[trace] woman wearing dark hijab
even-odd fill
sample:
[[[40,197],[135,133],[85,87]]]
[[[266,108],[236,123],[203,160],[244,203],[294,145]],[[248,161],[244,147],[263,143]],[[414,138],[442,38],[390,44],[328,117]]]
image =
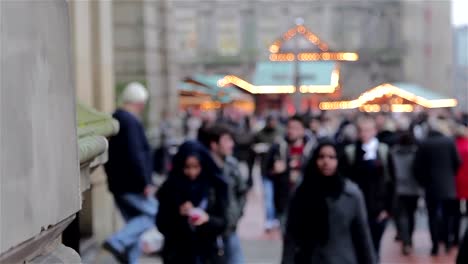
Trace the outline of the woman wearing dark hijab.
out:
[[[223,248],[221,236],[227,225],[227,209],[226,183],[222,180],[209,162],[208,155],[201,145],[195,142],[187,142],[181,146],[173,161],[173,168],[167,180],[158,192],[159,210],[156,220],[156,225],[165,238],[163,253],[163,261],[167,264],[175,263],[194,264],[212,264],[223,263]]]
[[[339,175],[338,168],[337,150],[334,144],[330,142],[322,142],[315,150],[305,169],[303,181],[297,190],[291,202],[284,243],[282,264],[373,264],[377,262],[367,221],[367,216],[363,197],[357,185]]]

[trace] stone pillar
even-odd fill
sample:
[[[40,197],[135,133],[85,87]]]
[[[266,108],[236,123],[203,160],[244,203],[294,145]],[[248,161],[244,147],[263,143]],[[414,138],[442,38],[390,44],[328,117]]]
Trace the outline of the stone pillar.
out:
[[[114,52],[114,42],[113,33],[114,29],[113,18],[113,1],[71,1],[72,28],[75,62],[75,78],[77,94],[81,102],[103,112],[112,113],[115,109]],[[80,224],[82,234],[90,235],[97,243],[101,242],[117,228],[113,224],[115,220],[115,209],[112,198],[107,189],[107,180],[103,169],[99,168],[91,174],[91,189],[86,192],[83,202],[83,209],[80,213]]]
[[[92,37],[91,28],[91,11],[89,1],[70,1],[71,28],[72,32],[72,40],[74,64],[74,69],[75,73],[74,75],[78,101],[79,100],[88,105],[94,105],[93,79],[93,68],[91,67],[93,58],[91,53],[92,47],[91,41]]]
[[[177,83],[179,79],[177,72],[177,64],[174,55],[176,47],[173,43],[174,39],[175,21],[172,20],[170,5],[169,1],[165,0],[159,1],[145,0],[143,5],[144,15],[144,26],[145,60],[147,84],[151,94],[150,103],[149,125],[151,132],[157,135],[162,116],[164,113],[172,120],[177,117],[178,109],[178,98]]]
[[[147,87],[150,91],[149,114],[149,125],[152,132],[157,134],[157,128],[161,119],[161,113],[165,106],[165,95],[164,91],[167,84],[166,80],[163,76],[163,69],[166,69],[166,65],[163,65],[162,60],[164,49],[161,39],[165,33],[163,29],[163,25],[164,21],[160,15],[160,2],[148,0],[149,1],[144,1],[142,9],[143,13],[144,43],[144,58]]]
[[[76,252],[62,246],[59,239],[62,232],[81,208],[80,175],[75,106],[75,94],[73,78],[71,41],[68,6],[66,0],[42,1],[0,1],[0,19],[1,23],[0,40],[0,74],[1,78],[0,105],[0,263],[79,263],[80,259]]]
[[[109,113],[113,112],[115,107],[115,93],[113,49],[113,18],[112,1],[90,1],[91,4],[93,27],[92,26],[93,34],[92,48],[93,54],[93,81],[95,101],[94,105],[98,110]]]

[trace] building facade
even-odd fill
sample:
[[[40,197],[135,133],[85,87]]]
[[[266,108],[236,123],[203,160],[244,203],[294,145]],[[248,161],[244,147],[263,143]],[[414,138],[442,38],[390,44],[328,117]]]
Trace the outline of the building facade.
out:
[[[459,109],[463,111],[468,112],[468,26],[466,25],[455,28],[454,33],[454,59],[455,63],[454,84],[454,91],[455,95],[459,100]]]
[[[326,42],[332,49],[359,52],[361,61],[342,66],[343,88],[343,96],[353,96],[366,89],[383,82],[403,81],[412,82],[445,94],[450,91],[452,80],[452,45],[450,17],[450,1],[300,1],[249,1],[229,0],[205,1],[198,3],[175,0],[170,2],[170,14],[175,19],[174,44],[177,48],[175,62],[180,70],[180,76],[186,76],[198,72],[228,74],[238,74],[249,80],[256,61],[268,60],[268,46],[293,26],[296,18],[303,18],[305,26]]]

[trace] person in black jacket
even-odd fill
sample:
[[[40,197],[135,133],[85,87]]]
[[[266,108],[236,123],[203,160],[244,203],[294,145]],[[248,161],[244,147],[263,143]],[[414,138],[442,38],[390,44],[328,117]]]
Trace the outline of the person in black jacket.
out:
[[[103,247],[110,252],[122,263],[137,263],[140,255],[139,238],[146,231],[154,226],[154,217],[156,213],[157,203],[154,197],[154,187],[151,179],[152,169],[152,163],[151,150],[146,138],[142,124],[139,118],[143,111],[148,97],[146,89],[140,83],[129,83],[121,95],[122,105],[112,116],[120,123],[120,132],[109,140],[109,159],[105,166],[108,179],[109,190],[113,194],[115,202],[127,224],[124,228],[107,239]]]
[[[198,142],[186,142],[180,148],[173,160],[173,168],[167,180],[163,184],[157,195],[160,205],[156,220],[156,225],[165,238],[163,253],[163,259],[165,264],[202,264],[225,263],[223,256],[223,249],[222,234],[226,231],[228,222],[228,213],[227,184],[220,175],[220,171],[209,162],[209,154]]]
[[[389,151],[388,146],[376,139],[377,131],[374,119],[365,117],[358,120],[358,125],[359,140],[357,143],[350,145],[345,148],[346,160],[345,164],[346,170],[343,170],[351,180],[357,184],[363,193],[368,215],[368,220],[376,252],[379,256],[380,247],[380,243],[393,207],[393,183],[390,175],[388,163]]]
[[[448,125],[441,120],[431,119],[429,122],[430,130],[428,136],[420,145],[415,157],[413,167],[416,178],[421,185],[425,190],[431,236],[433,245],[431,255],[437,255],[439,250],[439,242],[443,240],[447,251],[451,248],[452,239],[450,235],[452,228],[451,226],[456,213],[456,193],[455,178],[461,162],[454,140],[446,135],[450,132]]]
[[[247,182],[240,172],[239,163],[232,155],[234,146],[234,142],[232,136],[232,131],[229,127],[222,124],[217,124],[207,130],[206,142],[200,142],[206,147],[209,152],[210,156],[209,162],[214,166],[216,170],[221,172],[221,176],[227,183],[228,188],[227,192],[228,202],[228,224],[227,229],[223,236],[225,251],[226,264],[240,264],[245,262],[239,238],[237,234],[237,227],[240,220],[243,215],[244,209],[246,202],[248,187]]]
[[[322,142],[315,150],[311,159],[305,167],[304,178],[293,197],[290,207],[284,244],[282,264],[319,264],[323,263],[334,264],[375,264],[377,261],[374,250],[367,220],[367,215],[363,196],[357,185],[341,176],[338,170],[338,156],[337,149],[332,142]]]
[[[305,162],[309,159],[311,152],[316,145],[316,141],[306,136],[304,123],[300,116],[293,116],[288,120],[287,127],[286,138],[279,140],[272,145],[267,155],[264,171],[273,183],[274,191],[274,198],[275,210],[280,222],[283,232],[284,229],[288,205],[291,197],[302,178],[302,169]]]

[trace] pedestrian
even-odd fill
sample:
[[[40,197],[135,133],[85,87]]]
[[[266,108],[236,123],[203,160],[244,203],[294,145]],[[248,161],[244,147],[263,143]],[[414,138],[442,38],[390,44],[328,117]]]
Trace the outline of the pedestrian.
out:
[[[253,186],[253,169],[255,162],[255,153],[253,150],[253,146],[255,139],[255,134],[251,126],[251,117],[245,116],[243,120],[244,125],[242,126],[234,136],[235,136],[236,147],[235,148],[234,155],[238,160],[238,161],[243,163],[247,165],[247,182],[249,189]]]
[[[366,209],[363,196],[357,185],[344,178],[338,171],[338,163],[337,150],[333,143],[323,141],[315,150],[311,159],[305,167],[304,178],[292,199],[289,211],[282,260],[282,264],[300,264],[304,263],[311,264],[317,263],[340,264],[344,263],[353,264],[372,264],[377,263],[369,230]]]
[[[369,117],[362,117],[357,122],[359,140],[354,144],[350,145],[345,148],[346,165],[349,178],[357,184],[363,193],[368,215],[368,220],[376,254],[379,255],[381,240],[387,224],[393,204],[393,183],[390,176],[388,162],[389,150],[388,146],[377,139],[377,130],[375,120]]]
[[[279,227],[279,222],[277,219],[274,201],[274,192],[273,183],[268,174],[266,167],[267,163],[268,151],[277,140],[282,137],[282,132],[279,126],[279,122],[275,115],[269,115],[266,119],[265,125],[255,136],[253,149],[257,156],[259,157],[261,166],[261,172],[263,187],[263,195],[265,211],[265,223],[264,225],[265,231],[269,232]]]
[[[120,132],[109,140],[109,158],[105,166],[108,179],[109,190],[114,195],[114,200],[126,223],[122,229],[108,238],[102,246],[110,252],[122,263],[138,263],[140,252],[139,238],[143,233],[154,226],[154,219],[157,209],[157,203],[154,197],[155,189],[151,178],[152,172],[152,162],[151,149],[147,141],[142,123],[140,118],[148,98],[148,94],[144,86],[139,83],[134,82],[127,85],[121,96],[121,107],[112,115],[120,123]]]
[[[402,244],[402,255],[410,255],[413,244],[412,237],[415,226],[415,213],[418,205],[418,201],[422,194],[422,190],[417,181],[413,172],[413,163],[417,148],[416,142],[410,130],[400,134],[399,142],[391,148],[390,155],[389,164],[390,173],[395,183],[395,221],[399,229],[399,233]]]
[[[467,202],[468,198],[468,119],[466,122],[459,125],[458,130],[456,141],[456,145],[462,161],[462,163],[458,171],[456,179],[457,197],[460,207],[461,200]],[[458,244],[459,240],[460,225],[461,217],[461,213],[459,209],[456,218],[454,228],[454,244]]]
[[[227,189],[227,184],[209,164],[209,155],[199,143],[190,141],[182,145],[172,161],[174,165],[167,180],[163,184],[157,194],[160,204],[160,208],[156,218],[156,224],[159,230],[164,236],[165,240],[162,255],[164,264],[220,264],[224,263],[222,235],[226,231],[228,215],[227,206],[228,202],[226,193]]]
[[[453,241],[451,236],[455,211],[457,207],[456,196],[455,178],[460,164],[460,158],[454,140],[449,136],[450,130],[448,126],[444,120],[432,119],[429,122],[429,132],[427,138],[422,141],[416,154],[413,167],[417,179],[425,191],[432,245],[431,255],[435,256],[439,253],[439,242],[443,241],[448,252],[451,249]]]
[[[228,197],[228,210],[227,229],[223,235],[223,239],[225,247],[225,258],[227,264],[239,264],[244,263],[244,258],[239,238],[237,234],[237,228],[239,221],[243,215],[248,187],[246,179],[243,178],[239,168],[239,162],[233,156],[234,143],[232,133],[228,127],[221,124],[217,124],[207,129],[206,141],[202,142],[208,149],[214,165],[216,169],[220,171],[223,178],[227,183],[228,187],[227,191]]]
[[[326,131],[321,121],[321,120],[320,116],[312,116],[308,118],[307,131],[307,132],[311,138],[320,139],[328,136]]]
[[[284,227],[287,208],[291,195],[299,184],[302,177],[302,167],[304,163],[309,157],[316,143],[313,139],[308,138],[305,133],[305,127],[302,118],[298,116],[292,116],[287,123],[287,134],[285,139],[281,139],[274,144],[269,151],[266,163],[266,173],[273,183],[275,208],[277,216],[279,217],[281,226],[284,232]]]
[[[380,142],[387,144],[390,147],[394,145],[397,141],[397,136],[395,132],[396,129],[392,118],[389,114],[384,112],[380,112],[375,116],[377,131],[378,129],[377,138]]]

